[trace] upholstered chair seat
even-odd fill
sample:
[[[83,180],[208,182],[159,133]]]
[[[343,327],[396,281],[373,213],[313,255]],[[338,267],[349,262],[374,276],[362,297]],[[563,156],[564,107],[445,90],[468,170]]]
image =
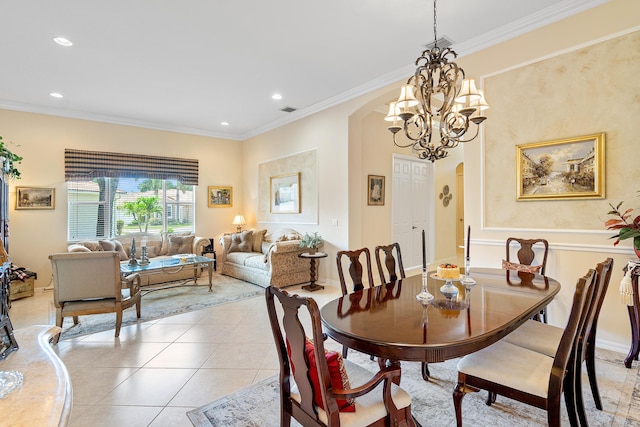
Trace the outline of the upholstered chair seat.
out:
[[[370,425],[385,417],[387,413],[383,400],[379,398],[382,395],[383,383],[381,383],[370,392],[355,399],[355,412],[340,412],[340,425],[343,427],[362,427]],[[348,360],[344,360],[344,364],[347,371],[350,382],[353,387],[363,384],[371,379],[372,373],[368,370],[359,366]],[[395,405],[399,408],[408,407],[411,403],[411,399],[408,393],[401,388],[393,384],[391,390],[391,395]],[[318,408],[318,417],[322,423],[329,424],[326,413],[322,408]],[[296,387],[292,385],[291,398],[300,403],[300,396]]]

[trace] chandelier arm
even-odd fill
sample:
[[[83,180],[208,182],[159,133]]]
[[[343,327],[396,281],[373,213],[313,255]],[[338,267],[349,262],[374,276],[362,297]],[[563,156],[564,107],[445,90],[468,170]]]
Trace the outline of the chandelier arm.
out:
[[[478,126],[475,127],[476,130],[474,136],[466,140],[459,139],[460,144],[461,143],[465,143],[473,141],[479,134],[479,131],[480,127]],[[466,133],[465,134],[466,136]]]
[[[406,148],[414,146],[416,142],[412,140],[411,142],[406,145],[399,144],[396,139],[396,134],[393,134],[393,141],[395,146],[402,148]]]

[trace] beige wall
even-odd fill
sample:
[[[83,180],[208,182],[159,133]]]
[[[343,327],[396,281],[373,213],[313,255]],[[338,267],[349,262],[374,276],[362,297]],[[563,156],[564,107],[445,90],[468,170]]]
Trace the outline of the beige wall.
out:
[[[50,283],[51,271],[48,254],[67,250],[66,224],[67,218],[67,202],[64,178],[64,149],[69,148],[181,157],[199,159],[200,184],[196,196],[198,201],[196,211],[197,235],[211,237],[232,229],[231,222],[236,211],[242,209],[243,198],[234,198],[233,209],[207,208],[206,185],[230,185],[241,194],[243,183],[243,176],[237,165],[241,164],[242,143],[211,138],[80,120],[4,110],[0,110],[0,129],[5,143],[14,142],[8,147],[25,158],[20,166],[22,179],[10,182],[10,234],[9,253],[14,264],[27,267],[38,273],[37,287],[45,287]],[[55,210],[15,210],[15,185],[39,187],[55,187]]]
[[[560,295],[549,308],[551,322],[561,326],[566,321],[572,289],[578,277],[609,255],[615,259],[614,272],[599,323],[598,344],[621,351],[628,351],[630,332],[625,306],[620,304],[617,287],[622,275],[621,271],[632,252],[628,241],[615,248],[607,237],[613,234],[602,229],[608,202],[626,200],[629,206],[640,206],[634,192],[640,188],[640,172],[628,155],[640,151],[640,144],[632,129],[633,118],[640,114],[637,90],[632,89],[639,63],[637,43],[629,40],[638,38],[638,33],[627,35],[631,30],[638,31],[639,2],[624,0],[615,0],[594,9],[465,58],[460,62],[471,75],[484,75],[488,102],[492,105],[482,144],[465,146],[465,219],[472,228],[472,265],[499,267],[504,254],[504,242],[507,237],[544,237],[552,245],[546,274],[559,280],[564,285]],[[605,200],[517,202],[515,194],[515,144],[542,141],[589,134],[595,128],[607,133],[606,154],[607,186]]]

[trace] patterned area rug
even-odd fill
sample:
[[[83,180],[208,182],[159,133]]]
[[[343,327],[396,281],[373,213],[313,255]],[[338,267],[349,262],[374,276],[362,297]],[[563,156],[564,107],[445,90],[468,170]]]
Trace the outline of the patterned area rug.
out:
[[[212,292],[208,292],[208,277],[201,277],[198,281],[198,286],[194,286],[191,281],[187,285],[168,289],[162,289],[148,292],[148,287],[143,287],[141,318],[137,319],[135,306],[124,311],[122,325],[123,327],[128,325],[201,309],[212,306],[257,296],[264,294],[264,289],[256,285],[219,274],[214,274]],[[80,316],[78,325],[74,325],[71,317],[64,319],[62,335],[60,339],[64,340],[88,334],[114,329],[115,325],[115,313],[107,313],[94,315]],[[172,283],[168,283],[164,285],[172,285]]]
[[[584,379],[584,390],[585,404],[590,425],[597,426],[640,426],[640,391],[637,368],[627,370],[622,363],[623,354],[599,351],[597,363],[599,387],[604,407],[603,411],[597,410],[594,405],[587,379]],[[190,420],[197,427],[223,426],[228,427],[259,427],[279,425],[279,389],[277,376],[273,376],[242,390],[187,413]],[[455,426],[452,394],[457,376],[456,365],[458,360],[451,360],[443,363],[429,364],[432,378],[428,383],[422,380],[419,363],[403,363],[402,387],[412,396],[412,412],[416,420],[423,426]],[[463,423],[468,426],[487,425],[494,427],[531,426],[547,426],[546,412],[542,410],[499,396],[496,402],[490,407],[485,405],[486,392],[469,393],[463,400]],[[348,359],[372,371],[376,370],[377,362],[371,362],[367,356],[350,350]],[[562,425],[569,425],[564,403]],[[300,426],[294,420],[291,425]]]

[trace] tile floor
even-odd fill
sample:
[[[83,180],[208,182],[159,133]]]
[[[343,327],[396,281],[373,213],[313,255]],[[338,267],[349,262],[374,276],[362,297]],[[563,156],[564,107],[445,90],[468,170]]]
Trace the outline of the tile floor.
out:
[[[120,338],[115,339],[113,330],[62,341],[57,346],[58,353],[67,366],[73,385],[73,410],[71,420],[71,427],[126,426],[192,426],[185,413],[278,372],[278,361],[263,296],[121,328]],[[14,301],[10,313],[14,329],[36,324],[55,324],[55,309],[52,302],[52,292],[38,288],[35,296]],[[311,294],[302,290],[299,285],[287,289],[302,295],[312,295],[320,305],[340,295],[340,290],[332,285]]]

